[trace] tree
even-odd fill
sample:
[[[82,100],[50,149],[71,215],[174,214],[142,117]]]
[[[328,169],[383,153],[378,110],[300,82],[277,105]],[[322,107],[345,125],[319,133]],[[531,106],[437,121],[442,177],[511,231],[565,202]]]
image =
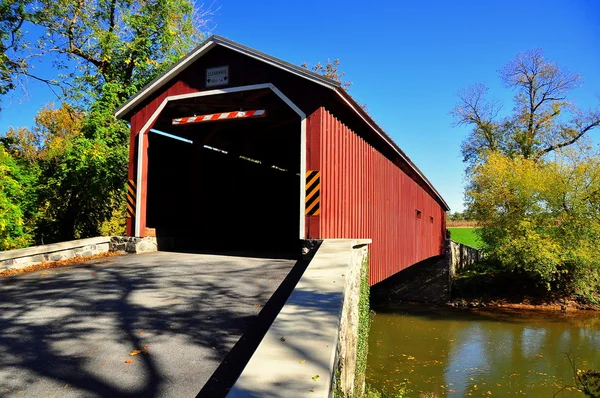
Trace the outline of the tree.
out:
[[[32,220],[34,205],[34,199],[32,195],[36,172],[35,168],[21,167],[18,163],[5,148],[0,142],[0,250],[7,250],[25,247],[32,243]]]
[[[305,62],[301,63],[301,67],[305,69],[310,70],[323,76],[331,79],[341,84],[343,88],[347,90],[352,84],[352,82],[344,80],[345,72],[339,71],[339,67],[340,63],[339,58],[332,61],[329,57],[324,67],[319,61],[316,65],[311,67]]]
[[[35,239],[38,243],[68,240],[100,234],[104,222],[114,216],[120,217],[119,209],[124,196],[123,179],[127,171],[127,147],[116,143],[120,138],[101,128],[94,130],[95,134],[86,135],[85,130],[90,117],[66,104],[56,108],[51,104],[38,111],[33,129],[10,129],[2,140],[9,153],[25,167],[38,170],[34,184],[32,184],[36,199],[35,205],[39,213],[36,219]],[[114,228],[105,231],[116,232],[118,228]],[[114,224],[119,224],[119,220],[114,220]]]
[[[500,76],[506,87],[515,91],[513,113],[503,118],[499,118],[502,105],[499,101],[486,99],[487,87],[482,84],[477,84],[459,92],[459,102],[451,112],[456,120],[456,124],[472,126],[472,130],[462,145],[462,154],[465,162],[471,165],[483,159],[487,153],[498,151],[508,156],[520,156],[526,159],[538,160],[547,154],[576,143],[588,132],[600,125],[600,108],[586,111],[579,110],[567,100],[567,94],[581,83],[581,77],[568,71],[545,59],[541,49],[520,53],[500,70]]]
[[[64,154],[63,167],[59,173],[48,176],[48,194],[54,192],[63,195],[51,219],[61,227],[60,235],[52,239],[66,239],[78,236],[88,236],[115,229],[103,227],[108,220],[111,225],[124,225],[124,189],[127,173],[129,128],[124,121],[117,121],[113,115],[116,108],[153,78],[171,65],[200,42],[202,35],[201,29],[205,27],[211,12],[199,10],[190,0],[143,0],[139,1],[105,0],[90,3],[77,0],[42,0],[34,22],[45,29],[45,36],[39,40],[40,50],[45,53],[55,53],[60,56],[57,65],[63,68],[74,60],[78,65],[75,71],[67,76],[73,94],[83,94],[87,98],[87,112],[81,123],[81,133]]]
[[[15,80],[15,75],[23,70],[23,65],[21,60],[19,60],[16,54],[21,48],[21,28],[25,20],[26,15],[24,2],[17,0],[0,0],[0,95],[5,94],[14,89],[16,85]]]
[[[44,29],[44,34],[38,41],[39,50],[45,54],[55,54],[57,67],[72,70],[66,76],[73,86],[87,93],[102,95],[106,84],[116,85],[109,90],[119,103],[136,92],[150,80],[188,52],[202,39],[201,29],[205,27],[210,11],[200,11],[190,0],[101,0],[94,2],[75,0],[40,0],[31,21]]]
[[[592,149],[587,133],[600,125],[600,109],[581,111],[567,100],[568,93],[580,84],[582,78],[545,59],[540,49],[519,54],[499,71],[505,86],[515,90],[513,112],[501,118],[502,105],[499,101],[487,99],[487,88],[480,83],[459,92],[459,103],[452,111],[458,125],[469,125],[473,128],[462,144],[462,154],[467,167],[467,189],[465,195],[468,214],[478,220],[479,231],[487,253],[487,259],[503,269],[514,272],[521,277],[563,292],[591,298],[600,291],[600,256],[596,248],[600,233],[600,155]]]
[[[36,118],[36,126],[32,129],[10,130],[5,140],[10,151],[21,161],[40,166],[40,175],[36,189],[41,214],[37,221],[36,236],[38,241],[56,241],[96,235],[103,231],[115,233],[123,224],[129,129],[125,122],[116,120],[113,113],[126,99],[198,44],[202,37],[201,29],[205,27],[211,11],[200,11],[190,0],[101,0],[94,2],[75,0],[41,0],[35,3],[24,3],[23,14],[26,21],[42,29],[43,33],[34,46],[27,43],[21,48],[35,47],[35,56],[52,56],[55,66],[62,75],[53,80],[42,79],[52,86],[59,85],[62,90],[60,97],[68,102],[57,109],[50,107],[42,109]],[[10,72],[17,75],[28,71],[21,69]]]
[[[38,165],[49,162],[58,157],[75,137],[81,135],[81,124],[84,117],[83,112],[78,111],[68,104],[64,103],[57,109],[54,104],[50,103],[43,107],[37,114],[34,120],[35,124],[33,129],[23,127],[16,129],[11,127],[2,140],[7,148],[14,157],[23,161],[30,165]]]
[[[519,272],[526,277],[551,288],[559,288],[570,293],[577,293],[587,296],[600,288],[600,254],[597,249],[597,243],[600,237],[600,155],[594,152],[569,149],[558,151],[552,161],[528,159],[520,155],[509,157],[497,151],[486,153],[486,161],[474,166],[466,195],[469,207],[479,221],[481,237],[486,244],[488,259],[496,262],[505,269]]]

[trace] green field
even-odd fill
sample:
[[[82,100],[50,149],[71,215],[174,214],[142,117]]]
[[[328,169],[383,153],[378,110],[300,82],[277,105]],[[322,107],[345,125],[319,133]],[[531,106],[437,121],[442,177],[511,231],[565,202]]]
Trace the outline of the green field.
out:
[[[483,247],[483,243],[475,232],[477,228],[448,228],[451,232],[451,239],[459,243],[475,248],[479,248]]]

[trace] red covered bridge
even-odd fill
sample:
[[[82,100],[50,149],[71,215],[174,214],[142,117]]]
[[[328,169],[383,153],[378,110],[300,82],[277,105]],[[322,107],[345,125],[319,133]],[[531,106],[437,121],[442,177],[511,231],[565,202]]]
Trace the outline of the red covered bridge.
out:
[[[417,167],[337,82],[221,37],[212,36],[171,68],[146,86],[116,111],[116,116],[131,122],[129,181],[128,235],[141,237],[152,235],[174,238],[177,244],[200,243],[206,247],[269,241],[284,244],[296,243],[301,239],[350,238],[371,238],[370,281],[372,285],[422,260],[443,254],[446,202]]]

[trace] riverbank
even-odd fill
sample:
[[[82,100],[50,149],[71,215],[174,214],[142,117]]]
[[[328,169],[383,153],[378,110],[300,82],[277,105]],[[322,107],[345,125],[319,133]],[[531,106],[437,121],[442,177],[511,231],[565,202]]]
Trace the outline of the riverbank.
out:
[[[526,298],[519,302],[515,302],[505,298],[501,298],[488,300],[482,300],[472,299],[468,300],[460,298],[449,301],[446,305],[451,307],[460,308],[477,308],[529,310],[570,312],[575,311],[595,311],[600,313],[600,306],[592,304],[579,302],[573,299],[561,299],[560,301],[540,302],[539,298]]]
[[[521,278],[510,272],[492,271],[479,272],[467,271],[458,275],[452,282],[449,306],[461,308],[480,308],[485,307],[553,311],[600,311],[600,297],[584,297],[565,293],[558,290],[549,291],[545,286],[541,286]]]

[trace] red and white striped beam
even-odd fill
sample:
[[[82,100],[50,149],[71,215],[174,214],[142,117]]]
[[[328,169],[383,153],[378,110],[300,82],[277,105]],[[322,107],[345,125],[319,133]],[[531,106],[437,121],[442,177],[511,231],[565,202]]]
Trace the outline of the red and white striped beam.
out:
[[[177,118],[172,120],[172,125],[182,125],[187,124],[218,121],[245,118],[249,118],[266,117],[266,110],[249,110],[247,111],[238,111],[219,113],[196,116]]]

